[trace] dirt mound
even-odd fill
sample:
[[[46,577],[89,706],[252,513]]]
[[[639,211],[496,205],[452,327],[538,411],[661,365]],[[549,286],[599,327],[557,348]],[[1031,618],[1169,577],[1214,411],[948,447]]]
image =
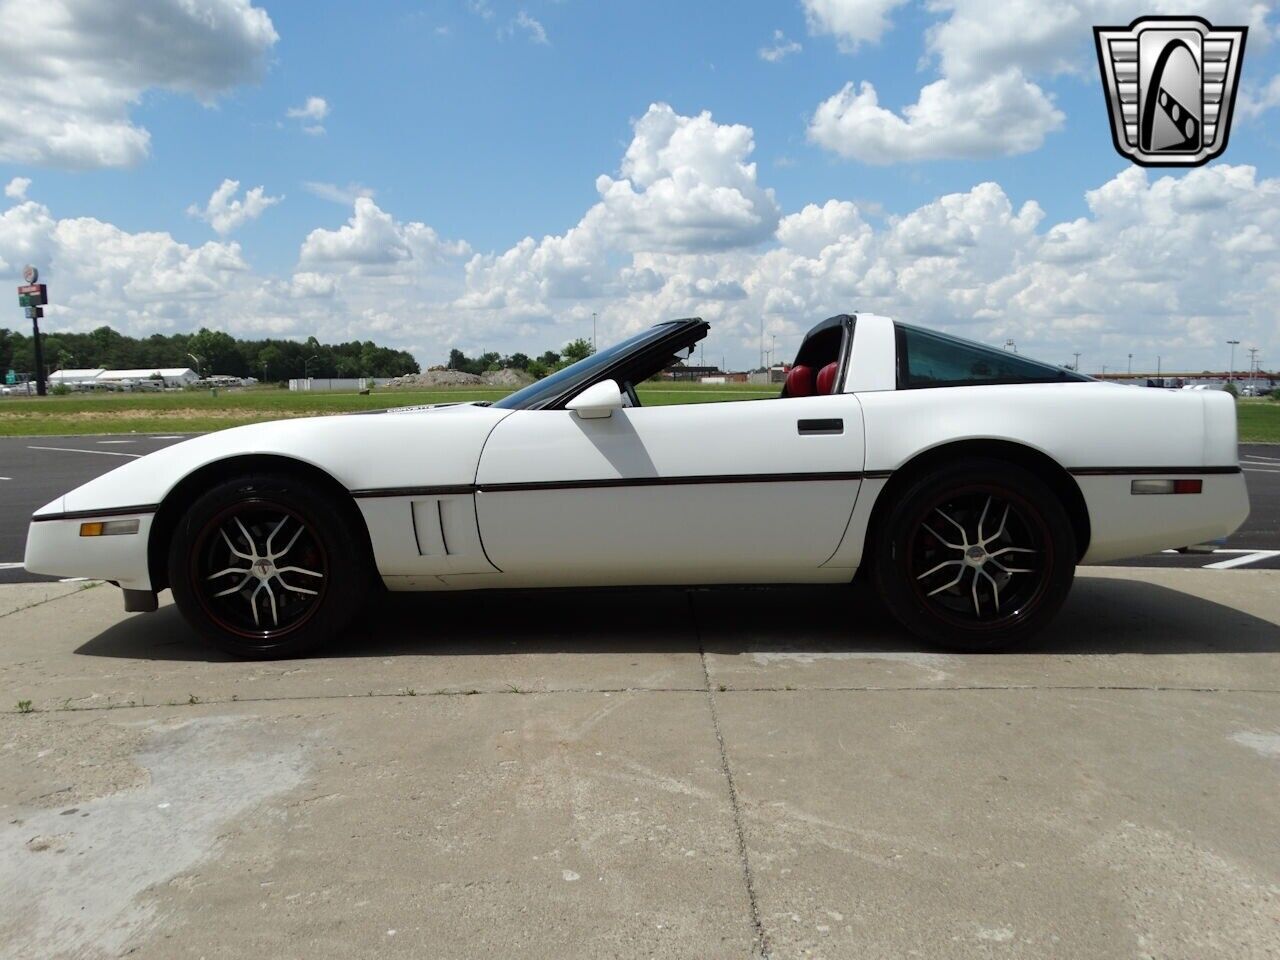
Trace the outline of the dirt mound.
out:
[[[387,386],[392,387],[437,387],[479,385],[484,382],[480,376],[460,371],[446,370],[429,370],[424,373],[410,374],[390,380]]]
[[[517,369],[507,368],[496,371],[489,371],[483,374],[481,378],[483,382],[490,385],[520,387],[533,382],[535,378],[527,372]]]

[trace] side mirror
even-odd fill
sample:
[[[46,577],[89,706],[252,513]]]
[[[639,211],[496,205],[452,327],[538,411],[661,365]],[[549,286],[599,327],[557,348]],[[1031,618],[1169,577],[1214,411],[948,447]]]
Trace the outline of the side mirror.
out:
[[[596,384],[588,388],[568,402],[566,406],[579,417],[585,419],[606,418],[611,416],[613,410],[622,408],[623,404],[621,390],[616,380],[609,379]]]

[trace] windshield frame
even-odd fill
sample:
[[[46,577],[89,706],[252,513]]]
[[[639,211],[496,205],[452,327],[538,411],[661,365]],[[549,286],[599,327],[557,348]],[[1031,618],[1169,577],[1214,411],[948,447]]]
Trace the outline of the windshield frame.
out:
[[[631,373],[622,379],[634,380],[636,368],[647,362],[662,367],[679,351],[691,346],[706,336],[710,326],[699,318],[665,321],[551,374],[491,404],[494,408],[520,410],[558,409],[586,388],[608,379],[618,380],[621,375]],[[656,370],[644,373],[640,380],[651,376]]]

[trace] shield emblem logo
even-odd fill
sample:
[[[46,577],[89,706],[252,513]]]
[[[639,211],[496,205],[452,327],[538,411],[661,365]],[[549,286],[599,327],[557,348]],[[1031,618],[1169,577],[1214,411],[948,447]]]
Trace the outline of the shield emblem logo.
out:
[[[1094,27],[1094,33],[1115,148],[1124,156],[1143,166],[1198,166],[1220,155],[1226,148],[1248,27],[1214,27],[1201,17],[1148,17],[1138,18],[1127,27]]]

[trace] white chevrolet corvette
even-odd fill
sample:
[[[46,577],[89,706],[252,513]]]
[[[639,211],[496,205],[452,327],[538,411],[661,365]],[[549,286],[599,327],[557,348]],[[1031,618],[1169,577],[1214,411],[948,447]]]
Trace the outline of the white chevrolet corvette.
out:
[[[239,656],[291,655],[342,632],[378,583],[397,591],[617,585],[848,582],[862,567],[902,625],[933,643],[980,650],[1026,637],[1053,617],[1069,590],[1077,563],[1107,561],[1226,536],[1248,515],[1232,398],[1222,392],[1172,392],[1115,385],[876,315],[833,316],[809,332],[778,398],[641,407],[635,387],[690,351],[709,329],[698,318],[660,324],[500,400],[266,423],[205,435],[145,456],[66,494],[37,511],[30,526],[24,565],[35,573],[107,579],[123,588],[126,611],[155,610],[157,591],[169,586],[182,613],[200,632]]]

